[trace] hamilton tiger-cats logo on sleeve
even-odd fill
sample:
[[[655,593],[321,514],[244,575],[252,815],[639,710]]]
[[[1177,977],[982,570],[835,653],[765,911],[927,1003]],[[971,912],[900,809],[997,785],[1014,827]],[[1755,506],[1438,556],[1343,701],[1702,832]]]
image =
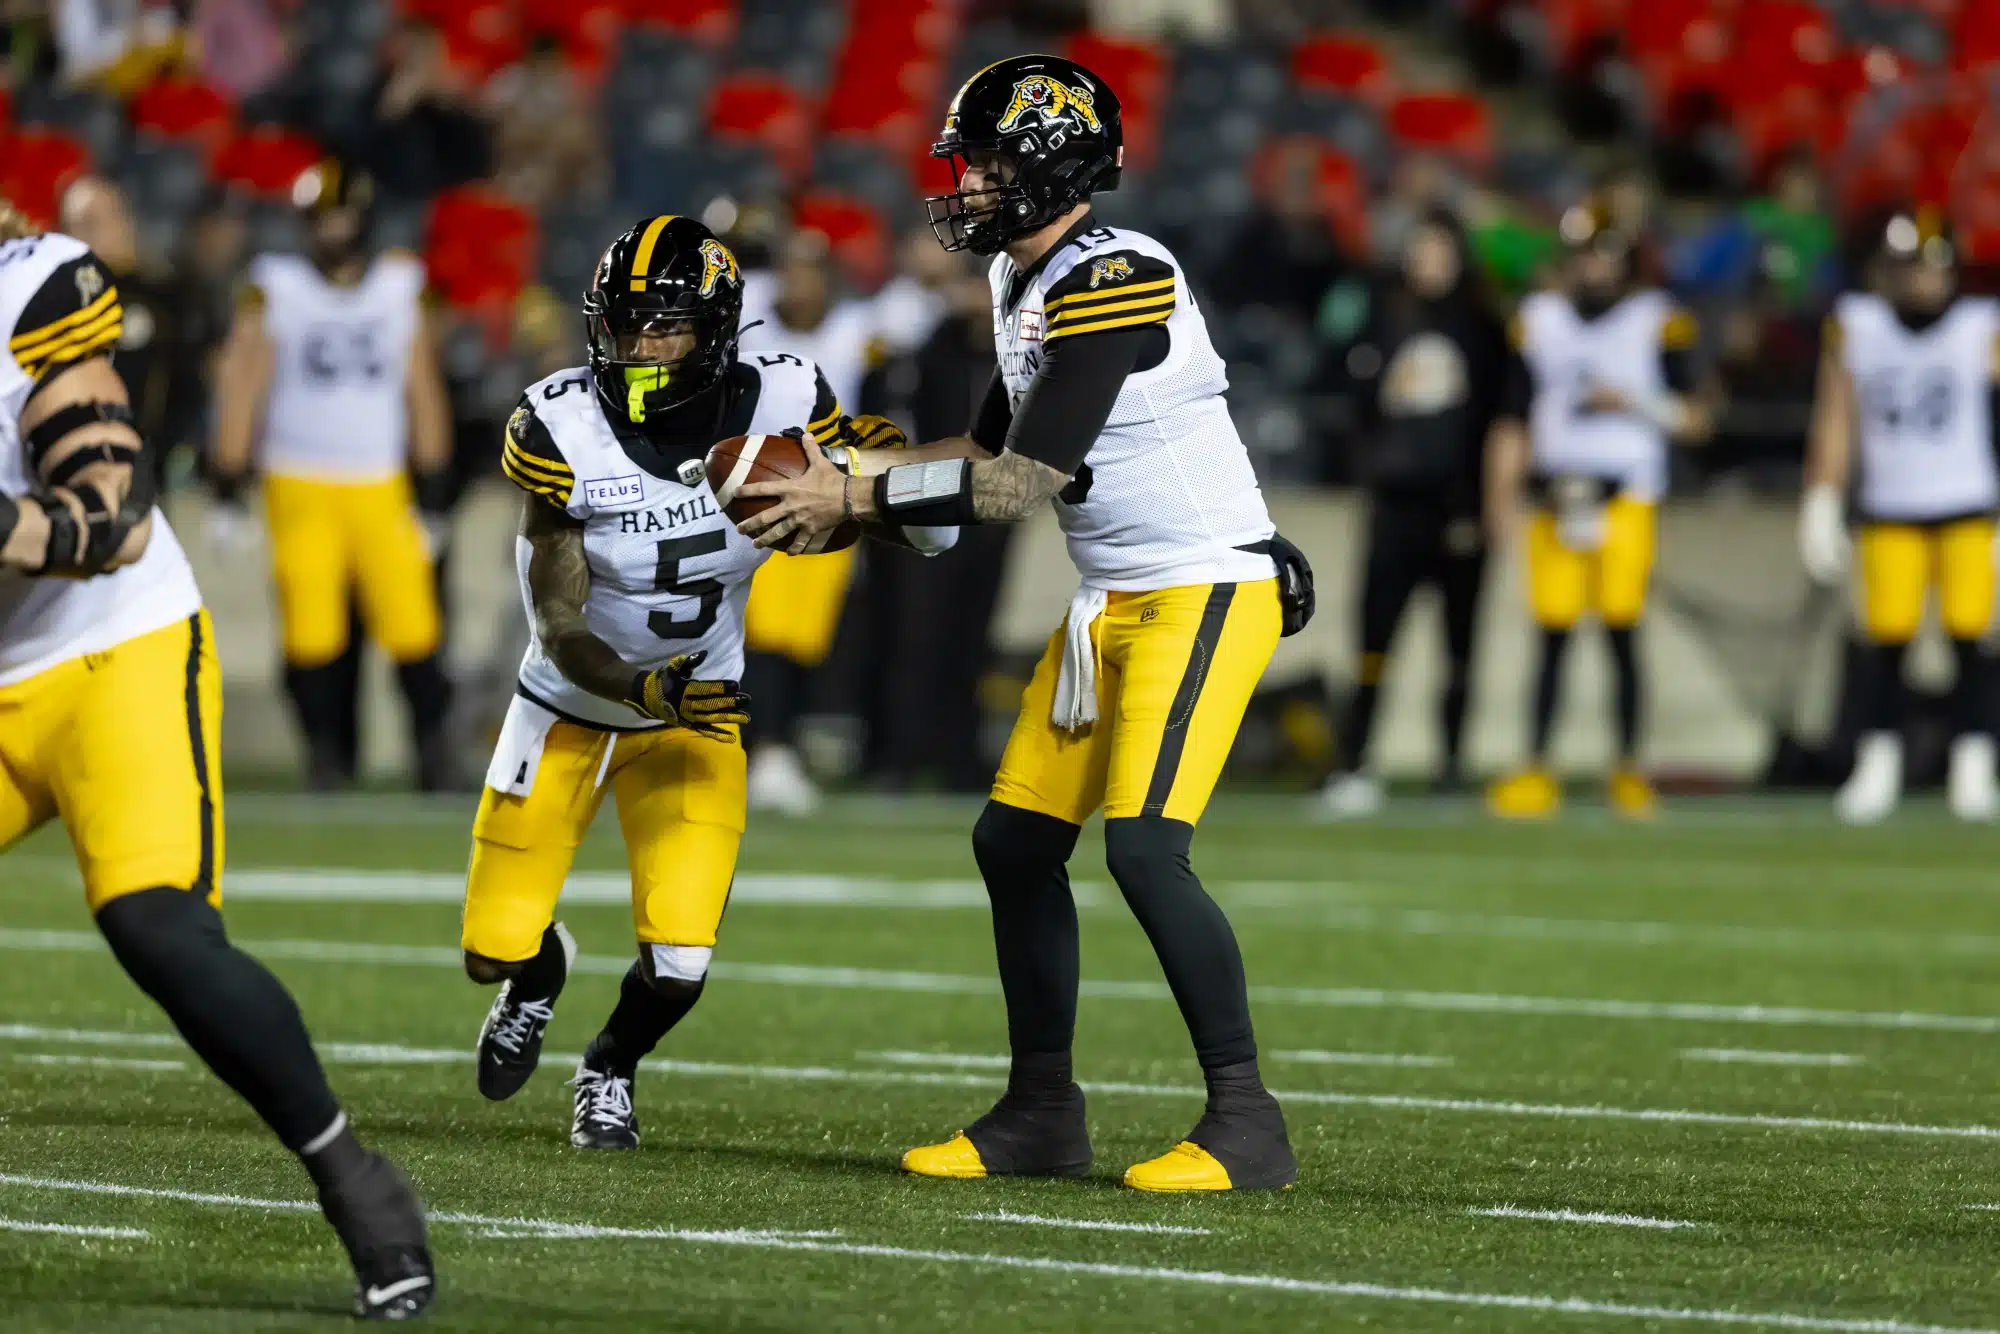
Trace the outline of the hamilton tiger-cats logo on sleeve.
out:
[[[732,252],[719,241],[711,239],[702,242],[699,249],[704,265],[699,293],[703,298],[712,295],[719,280],[725,277],[732,285],[741,286],[741,281],[738,263]]]
[[[1129,261],[1120,255],[1096,259],[1093,263],[1088,286],[1094,290],[1104,282],[1120,282],[1132,276],[1133,270]]]
[[[1043,74],[1035,74],[1016,82],[1008,109],[997,124],[997,131],[1003,135],[1025,127],[1031,113],[1041,128],[1074,133],[1101,132],[1101,125],[1094,108],[1094,94],[1091,88],[1065,84]]]

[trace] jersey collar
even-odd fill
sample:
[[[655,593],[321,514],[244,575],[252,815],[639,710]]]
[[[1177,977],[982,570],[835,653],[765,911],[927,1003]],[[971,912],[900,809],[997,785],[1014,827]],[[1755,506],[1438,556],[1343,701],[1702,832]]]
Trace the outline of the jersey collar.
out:
[[[1028,269],[1018,271],[1010,281],[1005,297],[1004,308],[1010,311],[1015,308],[1034,278],[1050,263],[1053,258],[1070,245],[1083,233],[1092,229],[1097,225],[1092,211],[1087,209]]]
[[[600,414],[629,460],[644,471],[658,479],[678,481],[678,464],[688,458],[702,456],[716,442],[746,433],[761,396],[761,380],[753,369],[737,361],[721,384],[719,402],[693,401],[661,414],[660,429],[650,431],[607,409],[600,395],[593,394]]]

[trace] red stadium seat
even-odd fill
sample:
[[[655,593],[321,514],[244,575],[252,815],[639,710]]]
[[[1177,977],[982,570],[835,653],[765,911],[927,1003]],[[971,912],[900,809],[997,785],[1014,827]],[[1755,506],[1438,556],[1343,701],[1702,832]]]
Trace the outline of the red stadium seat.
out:
[[[1087,32],[1071,37],[1064,54],[1101,76],[1117,93],[1121,105],[1127,164],[1144,168],[1156,154],[1160,116],[1165,103],[1170,67],[1165,48],[1156,43],[1127,39],[1116,39]]]
[[[887,274],[889,259],[888,232],[879,213],[868,203],[832,192],[809,192],[798,201],[793,218],[795,228],[819,232],[827,237],[833,257],[843,264],[862,287],[873,289]]]
[[[1549,42],[1558,66],[1565,69],[1579,69],[1593,53],[1616,41],[1628,22],[1628,0],[1542,0],[1538,8],[1549,35]]]
[[[1367,252],[1369,191],[1366,174],[1357,162],[1318,137],[1304,134],[1276,135],[1261,146],[1251,164],[1251,179],[1258,196],[1268,196],[1275,186],[1281,157],[1303,144],[1310,148],[1316,161],[1320,201],[1329,224],[1350,253],[1362,254]]]
[[[1493,147],[1491,119],[1485,103],[1472,94],[1449,92],[1413,94],[1397,99],[1391,106],[1387,116],[1389,132],[1406,147],[1444,152],[1482,166],[1490,159]]]
[[[710,105],[709,126],[718,138],[747,140],[767,147],[786,174],[796,178],[809,166],[812,121],[802,97],[783,81],[769,75],[750,73],[731,76],[716,86]]]
[[[213,151],[220,148],[234,129],[234,108],[222,90],[199,79],[170,75],[141,90],[133,99],[129,109],[134,129],[161,139],[199,143]]]
[[[1302,41],[1292,52],[1291,72],[1294,82],[1305,89],[1336,94],[1383,105],[1393,94],[1394,82],[1388,58],[1377,45],[1362,38],[1322,34]]]
[[[494,312],[509,308],[531,278],[538,249],[537,223],[531,213],[489,188],[475,185],[448,190],[434,202],[427,232],[425,257],[432,287],[450,306]]]
[[[624,16],[631,24],[666,30],[707,46],[718,47],[727,44],[734,34],[736,26],[736,7],[732,0],[622,0]]]
[[[594,83],[608,71],[614,57],[618,35],[624,21],[624,12],[617,0],[526,0],[521,9],[521,24],[529,34],[546,34],[560,41],[569,68]]]
[[[19,130],[6,140],[4,154],[0,156],[0,193],[38,225],[54,226],[64,190],[91,169],[90,153],[80,140],[64,132],[40,127]]]
[[[218,153],[212,168],[217,180],[262,197],[287,199],[298,176],[324,158],[324,151],[316,141],[300,132],[275,125],[258,125],[233,140]]]
[[[447,56],[451,64],[482,82],[501,69],[518,61],[525,51],[525,37],[516,11],[501,0],[486,0],[457,14],[443,26]]]

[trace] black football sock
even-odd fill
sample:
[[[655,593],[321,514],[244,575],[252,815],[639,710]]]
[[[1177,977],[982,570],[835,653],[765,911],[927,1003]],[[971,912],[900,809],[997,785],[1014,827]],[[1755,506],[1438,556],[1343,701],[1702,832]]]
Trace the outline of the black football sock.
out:
[[[288,1148],[300,1153],[330,1130],[341,1114],[292,997],[271,973],[228,941],[220,914],[200,894],[163,886],[115,898],[97,912],[96,924],[124,970],[163,1010],[197,1055],[256,1111]]]
[[[1534,762],[1539,765],[1546,760],[1559,697],[1565,652],[1569,639],[1569,629],[1543,627],[1540,640],[1540,656],[1533,705],[1531,740],[1531,752]]]
[[[1187,1025],[1202,1067],[1207,1071],[1254,1061],[1256,1051],[1240,949],[1226,915],[1206,892],[1189,864],[1192,825],[1156,815],[1105,820],[1107,866],[1150,940]]]
[[[1355,772],[1361,768],[1365,760],[1378,709],[1379,684],[1364,675],[1349,700],[1344,721],[1337,738],[1339,755],[1338,767],[1340,772]]]
[[[543,933],[537,954],[528,960],[513,978],[512,1000],[517,1001],[541,1001],[552,1003],[559,998],[567,979],[567,965],[564,948],[553,922]]]
[[[1462,745],[1469,704],[1469,664],[1455,661],[1450,665],[1448,683],[1441,699],[1440,718],[1443,755],[1443,775],[1447,780],[1456,781],[1462,773]]]
[[[997,964],[1006,1004],[1010,1045],[1017,1068],[1027,1059],[1057,1058],[1066,1064],[1073,1039],[1080,972],[1077,920],[1066,865],[1080,831],[1076,825],[1039,813],[989,800],[974,828],[973,847],[991,904]]]
[[[1953,639],[1952,643],[1957,669],[1957,677],[1951,697],[1952,722],[1955,735],[1989,734],[1993,729],[1991,690],[1992,686],[1991,661],[1977,640]]]
[[[1863,732],[1900,732],[1905,722],[1907,691],[1902,672],[1904,658],[1908,647],[1907,643],[1871,644],[1856,662],[1862,678],[1856,685],[1862,696],[1858,712]]]
[[[695,1006],[706,981],[687,982],[664,980],[659,990],[648,982],[640,964],[635,962],[623,978],[617,1003],[601,1031],[586,1050],[585,1063],[593,1069],[604,1069],[631,1078],[639,1061],[652,1052],[668,1032]]]
[[[1606,633],[1613,661],[1615,690],[1615,710],[1621,762],[1630,763],[1636,756],[1642,705],[1642,686],[1633,627],[1607,627]]]
[[[324,1188],[349,1180],[368,1166],[373,1157],[361,1144],[348,1124],[343,1113],[319,1136],[298,1151],[302,1163],[317,1186]]]
[[[283,671],[284,684],[308,750],[309,779],[316,786],[336,785],[351,779],[344,724],[346,705],[342,696],[346,678],[340,660],[310,668],[287,664]]]

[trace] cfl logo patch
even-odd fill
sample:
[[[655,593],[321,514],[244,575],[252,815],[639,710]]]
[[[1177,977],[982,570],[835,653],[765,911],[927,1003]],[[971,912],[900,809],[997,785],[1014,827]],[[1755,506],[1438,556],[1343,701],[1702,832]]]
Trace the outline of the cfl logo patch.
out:
[[[1133,272],[1130,262],[1122,256],[1099,258],[1093,263],[1089,283],[1090,288],[1095,289],[1105,282],[1120,282],[1132,276]]]

